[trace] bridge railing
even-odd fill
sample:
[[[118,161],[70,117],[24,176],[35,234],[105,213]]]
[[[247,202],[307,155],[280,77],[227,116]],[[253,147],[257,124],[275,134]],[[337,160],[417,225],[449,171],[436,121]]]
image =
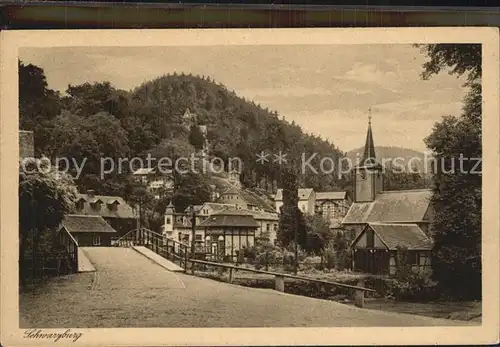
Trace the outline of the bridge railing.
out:
[[[188,260],[190,257],[190,247],[186,244],[167,237],[166,236],[146,228],[138,228],[130,231],[126,234],[118,239],[113,241],[114,245],[119,247],[144,246],[163,257],[179,265],[186,271],[188,264]]]
[[[210,266],[227,269],[229,270],[228,282],[232,284],[236,271],[245,271],[255,273],[270,275],[275,277],[275,290],[283,292],[285,291],[285,278],[288,278],[303,281],[318,283],[350,289],[354,292],[354,302],[357,307],[364,307],[364,298],[365,292],[376,292],[375,290],[363,287],[364,283],[363,279],[359,280],[356,286],[338,282],[329,281],[307,277],[290,274],[267,271],[248,268],[227,264],[217,263],[194,259],[189,259],[191,272],[193,275],[195,272],[195,264],[198,264],[206,266]]]

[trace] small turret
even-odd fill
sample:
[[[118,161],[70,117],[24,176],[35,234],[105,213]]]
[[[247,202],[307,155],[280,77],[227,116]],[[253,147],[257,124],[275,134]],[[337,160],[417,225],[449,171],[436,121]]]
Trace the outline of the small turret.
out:
[[[171,235],[173,231],[174,222],[175,214],[175,207],[172,203],[172,201],[171,200],[165,211],[164,220],[164,234],[167,235]]]

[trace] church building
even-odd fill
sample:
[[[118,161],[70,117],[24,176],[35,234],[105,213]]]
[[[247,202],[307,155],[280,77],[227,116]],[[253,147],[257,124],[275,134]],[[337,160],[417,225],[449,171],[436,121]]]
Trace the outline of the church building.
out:
[[[428,189],[392,191],[383,191],[384,167],[377,161],[371,126],[371,121],[369,121],[363,159],[353,170],[353,202],[342,222],[343,228],[352,240],[351,247],[353,254],[353,270],[362,272],[383,275],[393,275],[396,271],[396,253],[399,248],[406,249],[407,263],[416,269],[430,268],[430,252],[432,248],[432,238],[430,226],[433,216],[433,211],[430,201],[432,190]]]

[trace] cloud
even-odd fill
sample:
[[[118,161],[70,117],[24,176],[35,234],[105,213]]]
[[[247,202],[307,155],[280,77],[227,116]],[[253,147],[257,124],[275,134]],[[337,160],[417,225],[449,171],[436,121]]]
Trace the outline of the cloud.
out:
[[[344,75],[336,76],[337,79],[352,81],[362,83],[376,84],[385,88],[392,91],[396,91],[394,87],[398,79],[398,75],[392,71],[383,71],[373,64],[364,64],[357,62],[351,69],[347,71]]]

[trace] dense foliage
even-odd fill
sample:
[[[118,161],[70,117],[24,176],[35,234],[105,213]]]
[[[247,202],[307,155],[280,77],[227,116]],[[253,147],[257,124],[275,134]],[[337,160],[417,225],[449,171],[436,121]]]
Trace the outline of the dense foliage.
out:
[[[188,157],[202,147],[204,138],[196,125],[204,124],[207,128],[208,150],[209,159],[215,156],[222,158],[226,165],[231,158],[239,157],[244,163],[240,179],[246,187],[274,191],[280,184],[280,165],[273,163],[273,155],[281,150],[298,162],[304,152],[306,156],[317,153],[311,165],[317,168],[320,159],[324,157],[340,158],[343,153],[331,143],[313,135],[305,134],[298,125],[279,119],[277,112],[266,109],[227,90],[225,86],[216,83],[208,78],[182,74],[166,75],[145,83],[131,91],[118,90],[108,82],[86,83],[68,87],[64,96],[48,88],[43,70],[33,65],[19,62],[20,128],[34,131],[36,156],[44,155],[53,160],[60,158],[69,158],[70,170],[80,191],[93,189],[96,193],[125,196],[133,194],[126,178],[137,166],[125,161],[118,167],[119,158],[142,158],[145,165],[148,153],[155,159],[167,156],[173,160],[177,157]],[[319,190],[328,190],[345,186],[346,182],[331,174],[298,173],[298,183]],[[189,203],[201,203],[201,198],[206,198],[206,187],[201,187],[192,194],[186,189],[174,196],[166,197],[175,201],[179,210]],[[263,151],[270,155],[268,163],[256,163],[256,154]],[[185,177],[202,185],[212,183],[210,177]],[[195,117],[187,119],[184,115],[188,108]],[[174,180],[181,181],[180,177],[175,175]],[[110,158],[103,163],[102,158]]]
[[[437,123],[426,141],[427,146],[432,150],[439,161],[438,169],[434,176],[435,187],[432,201],[436,210],[432,228],[435,240],[432,264],[434,277],[449,295],[460,298],[481,298],[481,229],[482,183],[481,165],[477,159],[482,157],[481,67],[481,45],[466,44],[452,45],[439,44],[425,46],[421,49],[426,53],[428,60],[424,65],[423,78],[429,78],[445,69],[449,68],[451,73],[459,75],[465,74],[467,78],[466,86],[470,89],[465,98],[462,114],[449,116]],[[460,156],[473,159],[460,162]]]
[[[76,189],[70,176],[59,173],[49,166],[47,162],[40,161],[40,160],[31,159],[20,166],[19,179],[19,237],[20,277],[21,281],[25,279],[26,275],[26,268],[24,260],[26,252],[31,250],[31,254],[35,255],[41,252],[43,253],[51,251],[48,249],[41,249],[40,244],[42,240],[49,240],[45,244],[49,247],[53,245],[55,234],[52,233],[60,224],[63,219],[64,215],[71,211],[76,194]]]

